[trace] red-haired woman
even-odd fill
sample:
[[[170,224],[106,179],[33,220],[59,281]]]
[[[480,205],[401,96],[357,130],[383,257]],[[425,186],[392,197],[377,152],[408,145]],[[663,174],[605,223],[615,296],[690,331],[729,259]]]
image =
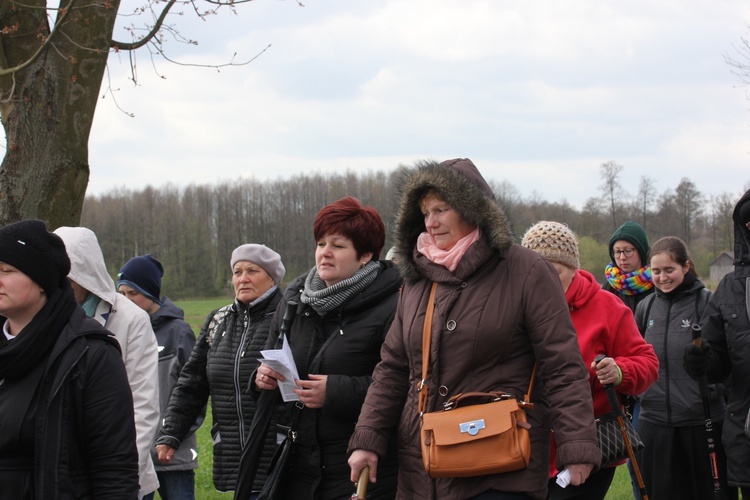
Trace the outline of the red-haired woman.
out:
[[[385,241],[385,227],[378,213],[372,207],[363,207],[354,197],[345,197],[320,209],[314,224],[315,266],[309,272],[295,279],[288,287],[272,321],[268,346],[274,345],[287,302],[294,301],[300,305],[289,332],[289,342],[300,377],[295,391],[304,407],[291,409],[297,434],[290,466],[285,478],[281,498],[308,499],[346,499],[352,492],[347,447],[370,383],[373,369],[380,360],[380,349],[395,314],[401,279],[399,272],[390,261],[378,260]],[[368,498],[395,498],[397,462],[395,444],[379,464],[377,483],[368,488]],[[254,382],[260,390],[277,390],[279,374],[261,363]]]

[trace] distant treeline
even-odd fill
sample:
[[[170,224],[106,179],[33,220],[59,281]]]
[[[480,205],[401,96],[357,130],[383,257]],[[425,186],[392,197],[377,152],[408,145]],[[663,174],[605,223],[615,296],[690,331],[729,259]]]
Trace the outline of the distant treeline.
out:
[[[404,167],[388,173],[379,172],[300,176],[272,181],[245,179],[213,185],[147,187],[141,190],[116,189],[106,194],[86,197],[81,224],[96,232],[112,277],[132,256],[150,253],[161,261],[165,269],[162,291],[174,299],[208,297],[231,293],[229,259],[233,249],[243,243],[262,243],[279,252],[287,269],[286,282],[307,271],[314,265],[313,221],[318,210],[326,204],[348,195],[356,196],[362,203],[376,208],[386,224],[387,239],[383,257],[393,241],[392,232],[400,198],[399,186]],[[611,183],[601,188],[602,196],[590,198],[580,211],[566,202],[549,202],[535,197],[525,198],[508,182],[489,181],[498,200],[510,219],[517,242],[528,227],[540,220],[553,220],[567,223],[577,234],[580,240],[581,266],[602,280],[603,270],[608,261],[607,242],[614,229],[628,219],[644,224],[651,242],[664,235],[676,235],[688,242],[699,274],[707,279],[709,262],[722,251],[732,251],[733,231],[732,210],[741,192],[705,197],[688,178],[683,178],[677,186],[656,197],[654,186],[644,186],[636,198],[620,197]]]

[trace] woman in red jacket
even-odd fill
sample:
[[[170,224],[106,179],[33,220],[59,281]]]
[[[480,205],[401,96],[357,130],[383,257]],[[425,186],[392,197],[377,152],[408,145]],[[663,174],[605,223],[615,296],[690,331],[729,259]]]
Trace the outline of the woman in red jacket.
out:
[[[535,251],[549,260],[557,270],[563,287],[584,362],[589,369],[595,416],[598,417],[612,411],[604,389],[605,384],[614,384],[618,392],[624,394],[638,394],[644,392],[658,377],[658,360],[651,345],[642,338],[629,308],[615,296],[600,288],[592,274],[579,268],[579,255],[577,237],[567,226],[558,222],[542,221],[529,228],[522,240],[522,245]],[[615,472],[615,466],[603,468],[591,474],[585,484],[562,488],[554,481],[558,471],[555,466],[554,439],[553,434],[550,466],[549,499],[604,499]],[[597,364],[594,359],[600,354],[607,356]]]

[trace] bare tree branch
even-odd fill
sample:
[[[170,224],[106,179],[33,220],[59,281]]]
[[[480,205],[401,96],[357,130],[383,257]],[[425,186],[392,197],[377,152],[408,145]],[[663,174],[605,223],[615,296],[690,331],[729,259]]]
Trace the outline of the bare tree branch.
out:
[[[177,1],[178,0],[170,0],[158,17],[153,27],[150,32],[138,41],[129,43],[127,42],[119,42],[113,39],[109,46],[118,50],[135,50],[145,45],[155,37],[160,30],[167,15]]]
[[[105,70],[106,72],[106,76],[108,84],[105,92],[102,96],[102,99],[106,97],[107,93],[111,96],[114,103],[118,110],[124,114],[132,118],[135,114],[127,111],[122,108],[119,104],[114,93],[116,91],[112,87],[111,81],[111,77],[109,71],[109,66],[107,66]]]
[[[734,56],[726,55],[724,57],[726,63],[732,68],[730,72],[739,77],[740,81],[743,85],[750,85],[750,39],[741,36],[739,47],[733,44],[733,48],[736,54]]]
[[[270,48],[272,44],[269,44],[263,49],[250,59],[244,62],[234,62],[234,58],[237,53],[233,54],[232,58],[229,62],[221,64],[209,64],[183,63],[169,58],[157,44],[151,42],[151,45],[156,51],[160,55],[167,61],[180,66],[193,67],[213,68],[218,69],[229,66],[244,66],[254,61]]]
[[[76,0],[71,0],[65,8],[60,8],[57,21],[56,21],[55,25],[38,49],[31,57],[22,63],[14,67],[10,68],[0,69],[0,76],[4,76],[12,74],[22,70],[32,64],[46,48],[50,44],[57,32],[59,27],[63,24],[63,21],[70,11]]]

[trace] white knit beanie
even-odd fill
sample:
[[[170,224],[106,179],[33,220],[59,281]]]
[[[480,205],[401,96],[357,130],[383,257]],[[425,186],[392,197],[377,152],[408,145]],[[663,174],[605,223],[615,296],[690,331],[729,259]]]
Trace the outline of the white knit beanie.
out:
[[[580,267],[579,260],[578,242],[576,236],[568,226],[562,223],[551,221],[540,221],[529,228],[523,237],[521,245],[525,247],[537,252],[551,262],[560,263],[572,269],[577,269]]]

